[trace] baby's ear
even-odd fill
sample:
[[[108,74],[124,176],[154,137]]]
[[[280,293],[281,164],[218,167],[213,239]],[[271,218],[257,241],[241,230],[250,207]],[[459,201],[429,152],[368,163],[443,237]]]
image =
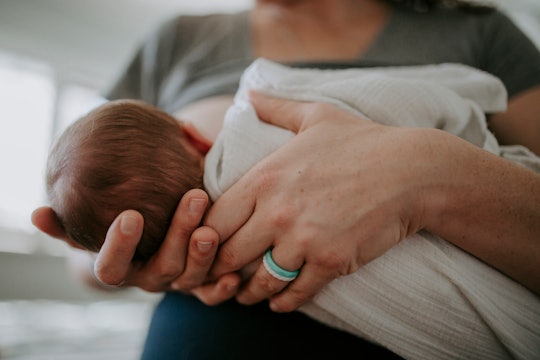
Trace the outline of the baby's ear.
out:
[[[212,142],[203,136],[197,128],[190,122],[181,122],[182,128],[188,139],[190,144],[199,152],[203,155],[207,154],[210,149],[212,145]]]

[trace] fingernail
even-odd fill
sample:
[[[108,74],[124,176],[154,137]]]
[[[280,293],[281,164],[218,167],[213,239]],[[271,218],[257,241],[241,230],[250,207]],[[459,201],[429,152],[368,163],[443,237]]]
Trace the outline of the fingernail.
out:
[[[198,241],[197,244],[197,248],[202,252],[207,252],[211,249],[212,245],[212,242],[202,241]]]
[[[203,212],[205,207],[205,200],[203,199],[191,199],[190,203],[189,204],[189,210],[190,212],[195,214],[199,214]]]
[[[171,285],[171,289],[177,291],[179,291],[181,289],[179,285],[176,283],[172,283]]]
[[[230,284],[226,285],[226,288],[227,292],[231,293],[235,292],[237,288],[237,284]]]
[[[279,305],[271,301],[270,300],[269,306],[271,310],[271,311],[276,312],[280,312],[280,309]]]
[[[121,217],[120,230],[124,235],[130,235],[136,232],[138,224],[137,220],[134,216],[125,215]]]
[[[93,265],[92,270],[92,274],[94,278],[102,287],[107,288],[115,288],[123,286],[125,284],[125,280],[122,280],[117,283],[112,283],[109,281],[105,281],[101,278],[100,273],[100,268],[102,268],[101,262],[98,261],[100,260],[96,260],[96,261]]]

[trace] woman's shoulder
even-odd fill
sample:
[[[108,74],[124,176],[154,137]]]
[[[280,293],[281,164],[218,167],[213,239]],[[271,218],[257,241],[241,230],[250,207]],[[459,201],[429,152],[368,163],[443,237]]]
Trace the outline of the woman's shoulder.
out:
[[[235,13],[215,13],[200,15],[190,15],[182,14],[176,15],[164,21],[158,28],[158,32],[162,34],[175,34],[176,36],[185,37],[189,36],[193,41],[197,40],[199,34],[206,37],[210,34],[218,34],[226,32],[235,27],[248,23],[249,11]]]
[[[516,94],[540,83],[540,53],[535,45],[511,19],[508,15],[497,9],[476,9],[439,7],[426,12],[417,12],[399,9],[395,12],[386,30],[367,55],[370,60],[391,60],[399,59],[399,64],[422,64],[452,62],[465,64],[488,72],[500,78],[506,85],[510,95]]]
[[[451,21],[465,21],[488,22],[504,22],[509,21],[507,15],[502,11],[496,7],[490,6],[477,6],[473,5],[467,6],[448,6],[440,5],[424,12],[415,11],[402,9],[397,12],[403,15],[414,16],[418,18],[422,18],[426,21],[438,21],[442,20]]]

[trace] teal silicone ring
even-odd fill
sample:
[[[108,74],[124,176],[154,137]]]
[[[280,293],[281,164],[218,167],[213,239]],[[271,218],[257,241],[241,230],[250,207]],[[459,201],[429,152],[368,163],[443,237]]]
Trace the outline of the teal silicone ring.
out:
[[[299,273],[299,270],[293,271],[289,271],[279,266],[273,259],[271,253],[272,249],[269,249],[265,254],[265,259],[269,267],[278,275],[288,279],[293,279],[297,277]]]

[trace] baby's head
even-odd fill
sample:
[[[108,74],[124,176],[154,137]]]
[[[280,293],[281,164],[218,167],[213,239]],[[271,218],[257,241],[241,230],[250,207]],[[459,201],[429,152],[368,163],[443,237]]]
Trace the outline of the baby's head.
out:
[[[180,123],[171,116],[148,104],[131,100],[116,100],[100,106],[68,127],[55,143],[49,155],[46,178],[49,201],[70,240],[86,249],[97,252],[103,244],[107,230],[118,214],[127,209],[138,210],[144,216],[144,231],[133,260],[146,260],[157,250],[165,235],[178,202],[186,191],[193,188],[202,188],[201,154],[191,148]]]

